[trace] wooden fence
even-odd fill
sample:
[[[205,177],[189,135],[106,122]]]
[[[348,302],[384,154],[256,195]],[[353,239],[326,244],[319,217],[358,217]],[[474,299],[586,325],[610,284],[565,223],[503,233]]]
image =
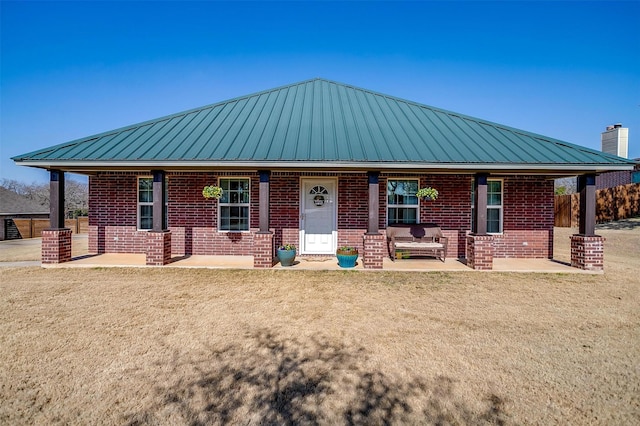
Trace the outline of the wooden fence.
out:
[[[50,219],[17,218],[12,219],[5,219],[4,225],[7,230],[11,225],[9,221],[13,222],[13,225],[17,230],[19,234],[18,238],[26,238],[41,237],[42,230],[50,227]],[[79,217],[76,219],[65,219],[65,227],[71,229],[73,233],[88,233],[88,217]],[[11,234],[10,232],[6,232],[7,236]]]
[[[613,221],[638,216],[640,216],[640,183],[634,183],[615,187],[598,190],[596,192],[596,222],[601,223]],[[580,202],[580,197],[578,193],[575,194],[555,196],[555,226],[560,227],[579,227]]]

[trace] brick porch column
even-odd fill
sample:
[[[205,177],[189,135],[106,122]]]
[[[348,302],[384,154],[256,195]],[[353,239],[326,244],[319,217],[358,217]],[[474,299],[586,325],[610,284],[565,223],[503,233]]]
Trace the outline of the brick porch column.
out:
[[[254,268],[269,268],[273,267],[274,254],[273,239],[273,232],[259,232],[254,235],[254,251],[253,255],[254,259]]]
[[[66,262],[71,260],[72,233],[71,229],[64,228],[62,229],[46,229],[42,231],[42,239],[41,258],[43,264],[54,264]]]
[[[167,231],[162,231],[158,232],[154,231],[148,231],[146,238],[147,249],[146,254],[146,264],[150,266],[162,266],[171,262],[171,232]]]
[[[383,260],[385,253],[385,235],[381,234],[364,234],[363,238],[364,242],[364,251],[362,258],[364,268],[371,269],[383,269]]]
[[[471,234],[467,236],[467,265],[474,270],[492,270],[493,262],[494,247],[493,243],[494,237],[491,235],[477,235]]]
[[[576,234],[571,236],[571,266],[574,267],[585,270],[602,271],[604,264],[604,238],[596,235],[588,236]]]
[[[64,208],[65,178],[64,172],[59,170],[50,170],[50,227],[42,231],[41,259],[43,264],[53,264],[66,262],[71,260],[72,232],[69,228],[65,228],[65,212]]]

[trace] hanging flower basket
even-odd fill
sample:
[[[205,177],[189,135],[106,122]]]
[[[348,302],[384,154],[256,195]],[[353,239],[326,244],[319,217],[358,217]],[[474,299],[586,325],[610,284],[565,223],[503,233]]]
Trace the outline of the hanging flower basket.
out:
[[[428,187],[427,187],[419,189],[416,193],[416,196],[422,199],[427,200],[436,200],[439,194],[437,190],[434,188]]]
[[[222,188],[218,186],[211,185],[209,186],[205,186],[202,191],[202,193],[203,197],[208,199],[212,198],[217,200],[221,198],[223,194],[223,192]]]

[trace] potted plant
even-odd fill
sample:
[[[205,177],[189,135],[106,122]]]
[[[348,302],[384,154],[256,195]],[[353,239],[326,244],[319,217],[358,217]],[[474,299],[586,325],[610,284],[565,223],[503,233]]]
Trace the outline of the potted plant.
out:
[[[281,266],[285,267],[292,266],[294,262],[296,254],[296,246],[292,244],[284,244],[279,246],[277,250],[277,256],[280,261]]]
[[[202,191],[202,193],[203,197],[208,199],[212,198],[217,200],[221,198],[223,194],[223,191],[221,187],[213,185],[208,185],[210,186],[205,186]]]
[[[424,200],[436,200],[439,194],[437,190],[437,189],[430,187],[424,187],[426,188],[421,188],[416,192],[416,196]]]
[[[339,266],[345,268],[350,268],[355,267],[356,261],[358,257],[358,251],[357,247],[349,246],[342,246],[337,249],[336,254],[338,261]]]

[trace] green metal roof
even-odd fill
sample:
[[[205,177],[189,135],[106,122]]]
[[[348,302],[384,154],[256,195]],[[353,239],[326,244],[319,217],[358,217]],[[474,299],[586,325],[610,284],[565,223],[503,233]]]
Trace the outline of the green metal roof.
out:
[[[632,169],[633,162],[594,150],[529,132],[359,88],[322,79],[313,79],[175,114],[69,142],[14,157],[16,163],[31,166],[76,171],[104,169],[141,168],[284,167],[414,169],[476,170],[595,171]]]

